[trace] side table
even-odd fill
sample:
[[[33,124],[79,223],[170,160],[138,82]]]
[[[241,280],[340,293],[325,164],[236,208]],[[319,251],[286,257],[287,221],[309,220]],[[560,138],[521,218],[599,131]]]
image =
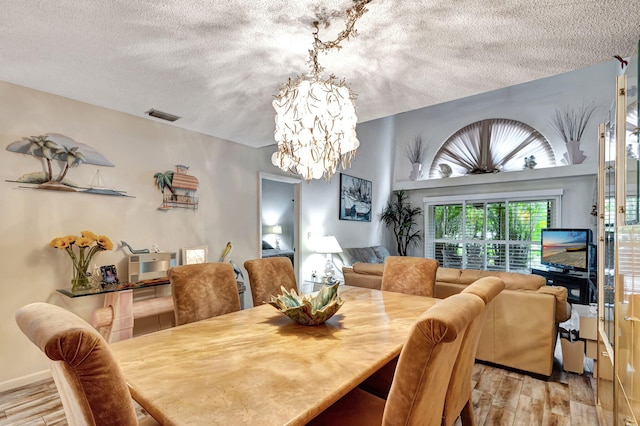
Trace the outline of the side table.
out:
[[[141,318],[173,312],[174,308],[172,296],[164,296],[134,301],[133,290],[171,284],[168,279],[155,279],[148,282],[131,283],[108,289],[92,289],[74,292],[69,289],[58,289],[57,291],[65,296],[73,298],[101,294],[105,296],[103,307],[97,309],[92,313],[91,324],[98,329],[107,342],[114,342],[131,338],[133,334],[134,320]],[[244,309],[244,294],[246,287],[243,282],[237,281],[238,292],[241,304],[241,309]]]
[[[305,280],[304,282],[305,286],[312,286],[313,290],[312,291],[314,292],[319,291],[322,287],[324,283],[321,281],[317,281]],[[340,281],[339,280],[339,285],[344,285],[344,282]]]

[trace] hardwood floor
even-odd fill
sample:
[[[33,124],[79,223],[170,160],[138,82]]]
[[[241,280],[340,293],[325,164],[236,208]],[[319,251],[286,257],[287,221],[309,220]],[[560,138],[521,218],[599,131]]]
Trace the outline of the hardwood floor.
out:
[[[26,386],[0,393],[0,426],[49,426],[53,425],[60,426],[68,426],[63,409],[62,404],[53,379],[47,379]],[[138,419],[142,419],[148,415],[145,411],[134,402],[138,416]]]
[[[472,379],[474,415],[478,426],[554,425],[565,426],[577,425],[584,426],[599,425],[595,401],[595,381],[590,374],[581,375],[564,372],[555,364],[553,374],[547,382],[530,376],[482,364],[476,363]],[[455,426],[461,426],[459,418]]]
[[[557,364],[549,381],[544,381],[525,375],[482,364],[476,364],[474,368],[473,383],[473,403],[477,426],[525,425],[529,426],[574,425],[587,426],[599,424],[595,402],[595,381],[591,376],[562,372]],[[62,406],[54,382],[50,379],[20,388],[0,393],[0,426],[10,426],[25,425],[33,426],[46,425],[67,425]],[[137,407],[139,418],[143,418],[145,414],[141,408]],[[459,418],[456,425],[461,425]]]

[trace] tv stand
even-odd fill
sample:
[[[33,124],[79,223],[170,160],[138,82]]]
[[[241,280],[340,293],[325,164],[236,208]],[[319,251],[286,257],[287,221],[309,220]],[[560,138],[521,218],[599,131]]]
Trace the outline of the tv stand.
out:
[[[597,288],[595,284],[595,277],[587,272],[581,273],[574,273],[553,271],[538,269],[532,269],[532,273],[544,277],[547,281],[547,285],[560,286],[567,288],[567,300],[572,303],[587,305],[596,301]]]

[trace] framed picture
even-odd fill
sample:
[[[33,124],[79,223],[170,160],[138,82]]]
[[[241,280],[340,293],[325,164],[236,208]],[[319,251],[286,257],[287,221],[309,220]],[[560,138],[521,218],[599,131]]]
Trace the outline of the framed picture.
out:
[[[371,222],[372,197],[372,182],[367,180],[340,173],[340,205],[339,220],[364,221]]]
[[[208,260],[208,246],[196,246],[194,247],[186,247],[182,248],[182,265],[195,264],[206,263]]]
[[[119,279],[117,275],[117,270],[115,265],[106,265],[100,267],[101,274],[102,278],[101,283],[103,287],[105,287],[119,284]]]

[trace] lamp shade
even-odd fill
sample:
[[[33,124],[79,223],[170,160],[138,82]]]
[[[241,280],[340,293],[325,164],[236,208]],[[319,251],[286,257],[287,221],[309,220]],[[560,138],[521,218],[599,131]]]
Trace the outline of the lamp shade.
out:
[[[323,236],[319,241],[316,248],[316,252],[319,253],[329,254],[332,253],[340,253],[343,251],[337,240],[334,236]]]
[[[281,235],[282,233],[282,227],[279,225],[274,225],[272,228],[272,234]]]

